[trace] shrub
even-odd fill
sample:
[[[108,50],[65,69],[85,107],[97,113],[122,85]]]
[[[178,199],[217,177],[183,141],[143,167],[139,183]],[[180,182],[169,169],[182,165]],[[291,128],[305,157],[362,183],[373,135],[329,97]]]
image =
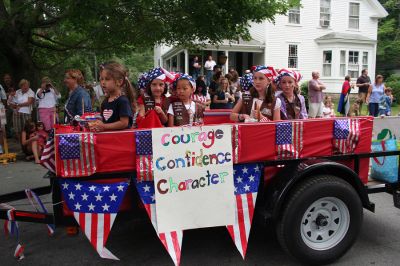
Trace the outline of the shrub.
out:
[[[400,102],[400,74],[392,74],[387,78],[385,82],[385,86],[388,87],[392,88],[392,92],[394,97],[393,105],[398,105]]]

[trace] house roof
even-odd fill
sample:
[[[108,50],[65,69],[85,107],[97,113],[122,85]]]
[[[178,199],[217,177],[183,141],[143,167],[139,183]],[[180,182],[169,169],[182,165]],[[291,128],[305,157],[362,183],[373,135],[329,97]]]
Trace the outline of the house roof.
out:
[[[375,12],[377,12],[370,17],[377,18],[383,18],[389,15],[388,14],[388,13],[383,6],[378,0],[367,0],[374,9]]]
[[[348,41],[353,42],[353,41],[370,43],[374,43],[377,41],[375,40],[358,34],[340,33],[338,32],[332,32],[328,34],[327,34],[315,39],[316,42],[321,43],[333,42],[344,41]]]

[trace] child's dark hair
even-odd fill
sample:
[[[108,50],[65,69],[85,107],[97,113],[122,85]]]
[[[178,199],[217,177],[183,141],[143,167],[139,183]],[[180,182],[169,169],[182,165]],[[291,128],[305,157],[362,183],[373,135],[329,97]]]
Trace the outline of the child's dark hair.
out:
[[[384,92],[387,93],[388,92],[392,92],[392,88],[388,87],[387,87]]]
[[[131,104],[132,108],[135,109],[136,103],[136,93],[133,89],[128,77],[128,70],[121,64],[117,62],[111,61],[100,65],[100,72],[105,70],[109,76],[115,80],[123,80],[122,87],[121,85],[122,94],[126,96]]]
[[[199,93],[199,92],[204,96],[208,95],[207,94],[207,87],[204,81],[203,80],[198,78],[196,81],[196,87],[195,94]]]
[[[25,131],[27,136],[28,136],[35,131],[36,131],[36,124],[30,119],[29,119],[25,121],[24,130]]]
[[[44,123],[40,121],[39,121],[37,122],[36,123],[36,128],[41,127],[39,126],[44,127]]]
[[[272,80],[268,87],[266,92],[266,96],[264,100],[264,101],[267,105],[269,108],[274,103],[276,99],[275,94],[275,84]],[[257,91],[253,85],[250,89],[250,95],[254,98],[258,98],[259,96],[258,92]]]
[[[153,81],[153,79],[150,83],[149,81],[148,84],[146,86],[146,91],[145,89],[146,93],[150,96],[153,96],[151,90],[151,84]],[[164,82],[164,88],[163,95],[165,95],[168,91],[168,87],[166,82]]]

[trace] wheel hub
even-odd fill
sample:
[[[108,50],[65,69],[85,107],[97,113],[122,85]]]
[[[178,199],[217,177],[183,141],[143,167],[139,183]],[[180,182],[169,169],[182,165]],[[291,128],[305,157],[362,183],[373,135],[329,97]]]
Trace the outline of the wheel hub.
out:
[[[350,222],[350,215],[347,207],[343,201],[334,197],[326,197],[317,200],[311,204],[304,214],[301,224],[301,236],[306,245],[315,250],[325,250],[336,246],[345,236],[348,230]]]

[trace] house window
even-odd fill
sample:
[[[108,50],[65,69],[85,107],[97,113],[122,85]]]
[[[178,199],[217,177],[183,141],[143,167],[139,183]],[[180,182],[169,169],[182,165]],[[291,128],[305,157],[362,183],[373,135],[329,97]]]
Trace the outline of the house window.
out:
[[[300,24],[300,7],[292,7],[288,12],[289,23],[292,24]]]
[[[359,74],[359,52],[357,51],[349,51],[348,64],[348,76],[349,74],[351,78],[357,78]]]
[[[320,0],[320,26],[323,27],[329,27],[330,25],[330,17],[331,9],[330,4],[331,6],[331,1],[329,0]]]
[[[332,51],[323,51],[323,76],[328,77],[332,76],[331,75],[332,63]]]
[[[360,4],[358,3],[350,3],[349,8],[349,28],[352,29],[359,29],[360,8]]]
[[[288,68],[297,68],[298,66],[298,52],[297,54],[298,49],[298,45],[289,44],[288,59]]]
[[[362,69],[368,69],[368,52],[363,52],[362,65]]]
[[[340,52],[340,76],[344,77],[346,74],[346,51],[342,50]]]

